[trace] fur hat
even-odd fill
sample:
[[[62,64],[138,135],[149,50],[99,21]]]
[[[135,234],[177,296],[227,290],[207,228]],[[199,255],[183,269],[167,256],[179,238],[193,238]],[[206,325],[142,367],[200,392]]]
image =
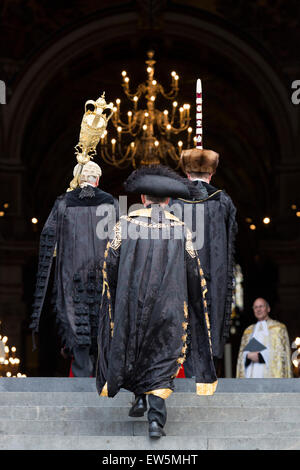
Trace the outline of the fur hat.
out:
[[[182,169],[184,173],[199,172],[214,174],[216,171],[219,161],[219,154],[212,150],[209,150],[193,148],[194,149],[183,150],[181,154],[180,163]]]
[[[158,197],[189,198],[190,193],[186,179],[177,174],[174,170],[162,165],[151,165],[142,167],[132,172],[125,182],[124,187],[127,192],[141,194]]]

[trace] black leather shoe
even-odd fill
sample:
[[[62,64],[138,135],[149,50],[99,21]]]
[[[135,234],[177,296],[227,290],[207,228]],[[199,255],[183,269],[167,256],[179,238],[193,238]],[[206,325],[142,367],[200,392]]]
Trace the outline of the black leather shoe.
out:
[[[144,396],[138,396],[134,401],[132,406],[129,412],[129,416],[132,417],[142,417],[147,410],[147,404],[146,397]]]
[[[149,423],[149,437],[152,438],[159,438],[163,436],[166,436],[166,434],[162,427],[156,422],[158,421],[151,421],[153,422]]]

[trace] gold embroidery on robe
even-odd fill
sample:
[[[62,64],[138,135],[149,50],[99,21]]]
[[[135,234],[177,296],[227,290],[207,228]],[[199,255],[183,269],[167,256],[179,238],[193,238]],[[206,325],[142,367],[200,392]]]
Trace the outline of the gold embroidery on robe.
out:
[[[113,228],[113,230],[115,234],[113,239],[110,244],[111,248],[115,250],[117,250],[120,246],[122,241],[121,234],[121,223],[119,222],[117,222]]]
[[[108,397],[108,394],[107,381],[101,391],[100,396]]]
[[[185,362],[186,358],[187,345],[186,342],[187,338],[187,334],[185,334],[184,334],[181,338],[183,342],[183,346],[181,350],[181,352],[182,356],[179,357],[176,362],[180,365],[175,374],[172,375],[171,378],[175,378],[178,374],[180,370],[183,363]],[[183,312],[184,310],[184,316],[187,320],[188,316],[188,307],[186,301],[184,301]],[[188,327],[188,321],[184,321],[183,323],[182,321],[182,327],[185,333]]]
[[[187,318],[188,318],[188,307],[186,302],[184,300],[184,317]]]
[[[196,253],[194,249],[194,247],[192,241],[192,235],[189,229],[187,229],[186,234],[186,241],[185,248],[189,255],[193,258],[195,258],[196,257]]]
[[[164,215],[166,219],[171,220],[170,224],[160,223],[150,223],[135,219],[134,217],[140,217],[151,218],[152,212],[152,208],[143,208],[145,209],[140,209],[129,213],[129,216],[125,215],[120,217],[120,219],[123,219],[140,226],[150,228],[168,228],[174,226],[183,226],[184,222],[180,221],[177,217],[167,211],[164,211]]]
[[[180,357],[177,359],[177,363],[182,364],[184,363],[185,359],[184,357]]]
[[[182,326],[184,330],[186,330],[188,326],[188,322],[182,322]]]
[[[173,391],[170,389],[167,388],[163,389],[158,389],[146,392],[144,393],[147,394],[151,394],[159,397],[163,399],[166,399],[171,395]]]
[[[111,300],[111,296],[108,282],[107,277],[107,266],[106,259],[108,256],[109,251],[110,247],[110,242],[108,242],[106,248],[104,255],[104,261],[102,270],[103,282],[102,293],[102,297],[104,297],[106,291],[108,302],[109,316],[111,332],[111,336],[113,336],[114,324],[112,321],[112,313]]]
[[[216,381],[212,383],[196,383],[196,391],[197,395],[212,395],[215,393],[218,381]]]
[[[185,344],[182,349],[181,351],[184,355],[186,353],[187,349],[187,345]]]

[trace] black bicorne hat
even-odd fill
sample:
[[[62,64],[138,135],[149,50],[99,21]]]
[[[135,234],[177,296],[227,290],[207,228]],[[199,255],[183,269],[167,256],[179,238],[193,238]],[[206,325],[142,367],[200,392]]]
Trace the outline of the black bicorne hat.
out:
[[[178,175],[174,170],[162,165],[155,165],[151,166],[143,167],[132,172],[125,182],[124,187],[127,192],[147,195],[156,197],[189,198],[190,193],[187,180]]]

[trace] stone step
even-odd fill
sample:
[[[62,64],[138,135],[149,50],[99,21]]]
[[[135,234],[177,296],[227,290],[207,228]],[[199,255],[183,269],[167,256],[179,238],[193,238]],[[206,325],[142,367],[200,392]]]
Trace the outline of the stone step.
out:
[[[21,436],[17,435],[7,435],[1,436],[0,443],[0,450],[75,450],[107,450],[109,455],[110,451],[119,450],[146,450],[186,451],[191,450],[193,455],[202,450],[300,450],[300,437],[239,437],[229,438],[202,438],[194,435],[186,436],[167,436],[157,440],[152,440],[147,436],[115,436],[111,437],[95,436],[55,436],[49,435],[39,436],[25,435]],[[155,464],[154,459],[150,451],[148,464]],[[101,460],[103,456],[99,454],[99,462],[101,465]]]
[[[0,419],[0,441],[6,435],[29,435],[36,436],[37,439],[45,435],[70,436],[103,436],[103,438],[110,436],[147,436],[148,432],[148,424],[146,420],[139,421],[130,419],[121,421],[103,422],[96,420],[75,420],[71,421],[63,420],[36,421],[30,420],[10,420]],[[227,437],[295,437],[300,435],[299,423],[278,421],[268,422],[247,422],[240,421],[222,422],[205,421],[197,422],[176,422],[168,419],[165,429],[168,436],[194,436],[211,438],[216,437],[220,438]]]
[[[190,406],[188,400],[186,400],[186,405],[174,406],[167,404],[168,421],[197,423],[199,421],[229,422],[234,421],[271,422],[276,421],[300,423],[300,406],[270,407],[266,408],[251,406],[253,407],[229,407],[220,407]],[[129,419],[128,414],[129,406],[100,407],[86,406],[56,406],[1,406],[0,423],[2,420],[23,421],[39,421],[43,422],[48,421],[84,421],[97,420],[101,422],[116,422]]]
[[[71,393],[78,392],[95,392],[95,378],[90,378],[40,377],[12,378],[0,378],[0,392],[67,392]],[[216,394],[221,393],[300,393],[300,382],[298,378],[290,379],[227,379],[221,378],[218,383]],[[194,379],[175,379],[175,392],[190,392],[195,393],[195,383]]]
[[[113,398],[101,397],[95,392],[74,392],[70,393],[66,392],[12,392],[0,392],[0,411],[2,406],[74,406],[88,406],[105,408],[122,407],[130,407],[133,399],[133,393],[122,392]],[[283,407],[296,407],[300,406],[300,393],[217,393],[212,396],[199,396],[194,393],[186,392],[174,392],[167,400],[167,406],[186,406],[187,401],[189,406],[220,407],[254,407],[258,408]]]
[[[167,437],[153,442],[148,438],[148,425],[146,417],[140,419],[128,418],[128,412],[134,395],[122,389],[115,398],[99,397],[95,387],[95,378],[37,378],[0,378],[0,449],[65,450],[139,450],[190,450],[215,449],[240,450],[263,449],[267,450],[300,449],[300,381],[296,379],[220,379],[216,393],[212,396],[197,396],[195,392],[195,383],[193,379],[175,379],[175,392],[167,400],[168,417],[166,427]]]

